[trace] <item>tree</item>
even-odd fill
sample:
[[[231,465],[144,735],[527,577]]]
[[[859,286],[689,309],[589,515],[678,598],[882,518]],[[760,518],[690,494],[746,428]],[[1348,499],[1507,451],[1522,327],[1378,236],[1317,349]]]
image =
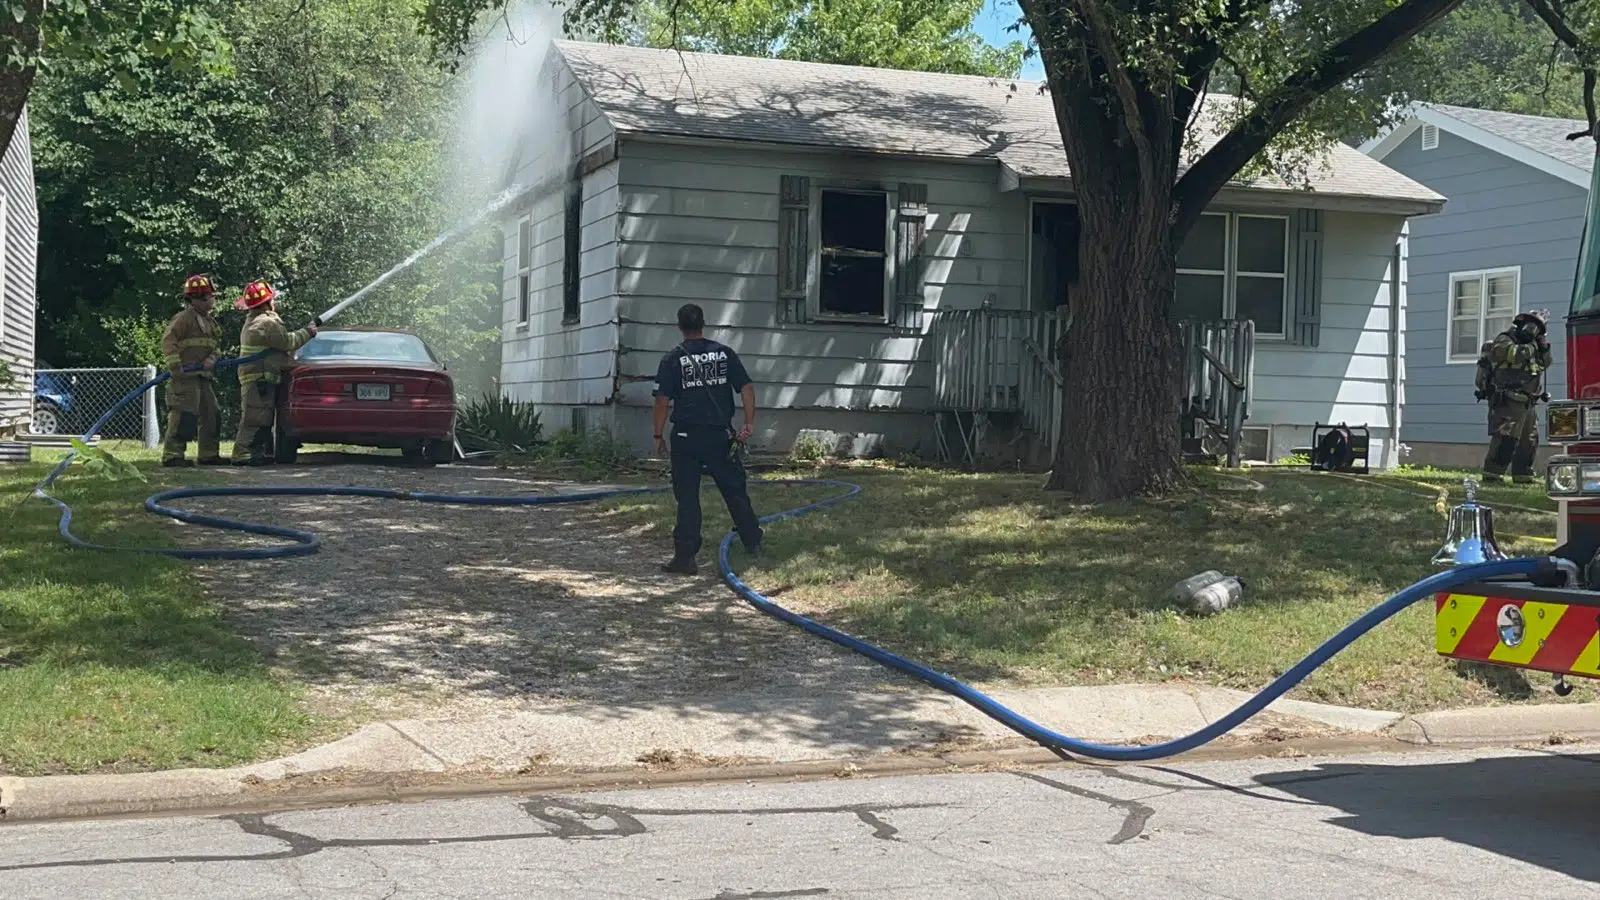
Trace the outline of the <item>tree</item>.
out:
[[[1426,47],[1415,39],[1463,4],[1463,0],[1302,0],[1292,5],[1248,0],[1018,0],[1037,43],[1073,180],[1080,217],[1079,255],[1081,292],[1073,302],[1071,327],[1063,339],[1066,387],[1062,437],[1050,484],[1092,501],[1171,490],[1184,484],[1177,419],[1181,390],[1179,337],[1173,317],[1177,249],[1219,189],[1253,166],[1292,172],[1334,138],[1375,133],[1412,95],[1406,77],[1414,74]],[[1593,97],[1592,0],[1527,0],[1574,53]],[[445,47],[464,38],[479,15],[502,8],[506,0],[427,0],[424,23]],[[571,0],[565,12],[568,29],[612,29],[629,16],[639,0]],[[1208,83],[1224,71],[1233,73],[1241,90],[1234,102],[1204,102]],[[1195,141],[1197,124],[1218,132],[1208,147]],[[1559,23],[1582,19],[1565,38]]]
[[[451,119],[449,80],[410,18],[410,0],[257,0],[230,6],[217,25],[237,46],[233,68],[221,71],[149,61],[133,68],[142,90],[131,94],[115,84],[112,61],[78,59],[42,76],[34,117],[41,212],[40,345],[53,361],[92,365],[148,363],[160,359],[154,347],[185,274],[210,270],[231,297],[246,281],[264,276],[286,290],[286,316],[305,320],[375,278],[447,225],[445,138]],[[413,325],[450,360],[464,390],[483,386],[498,338],[498,236],[485,232],[407,272],[364,301],[359,314],[366,324]],[[225,338],[236,338],[239,314],[222,304]]]
[[[0,154],[8,147],[41,67],[55,61],[91,60],[104,66],[108,74],[130,88],[137,85],[133,73],[145,60],[164,59],[181,68],[203,67],[218,71],[226,69],[229,49],[216,30],[213,13],[223,5],[223,0],[132,0],[111,4],[82,0],[8,0],[0,10]]]
[[[989,45],[971,28],[984,0],[859,0],[821,4],[798,0],[645,0],[635,9],[632,42],[654,47],[876,67],[1014,78],[1021,72],[1025,48],[1019,40],[998,48]]]
[[[1553,37],[1550,29],[1523,0],[1468,0],[1454,13],[1419,37],[1427,57],[1442,64],[1418,72],[1417,97],[1432,102],[1526,114],[1573,118],[1583,118],[1582,72],[1574,51]]]

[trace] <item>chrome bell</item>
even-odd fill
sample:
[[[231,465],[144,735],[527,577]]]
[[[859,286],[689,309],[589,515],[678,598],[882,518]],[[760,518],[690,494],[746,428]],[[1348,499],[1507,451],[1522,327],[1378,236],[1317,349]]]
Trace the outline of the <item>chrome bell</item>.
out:
[[[1491,507],[1476,502],[1476,480],[1470,477],[1463,480],[1467,500],[1451,509],[1446,540],[1431,561],[1435,566],[1469,565],[1508,558],[1495,542]]]

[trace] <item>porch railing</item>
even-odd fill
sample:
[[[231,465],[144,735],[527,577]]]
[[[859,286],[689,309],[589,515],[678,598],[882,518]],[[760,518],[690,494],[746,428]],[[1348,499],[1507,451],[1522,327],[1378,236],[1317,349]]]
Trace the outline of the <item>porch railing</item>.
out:
[[[935,412],[984,416],[995,413],[1015,413],[1021,415],[1022,425],[1050,442],[1052,455],[1058,440],[1061,411],[1061,378],[1056,362],[1056,348],[1064,320],[1056,314],[986,308],[939,310],[933,316],[930,332],[933,361]]]
[[[1187,453],[1225,456],[1229,467],[1236,468],[1240,464],[1242,429],[1250,413],[1254,355],[1254,321],[1244,320],[1185,322],[1180,325],[1185,358],[1185,384],[1183,426]]]

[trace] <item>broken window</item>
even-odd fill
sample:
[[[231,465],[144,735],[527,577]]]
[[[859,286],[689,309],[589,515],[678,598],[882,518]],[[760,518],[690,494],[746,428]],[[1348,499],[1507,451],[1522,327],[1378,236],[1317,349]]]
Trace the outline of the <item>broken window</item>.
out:
[[[889,194],[881,192],[862,192],[824,189],[821,193],[821,215],[819,311],[823,316],[853,316],[881,320],[886,318],[889,212]]]

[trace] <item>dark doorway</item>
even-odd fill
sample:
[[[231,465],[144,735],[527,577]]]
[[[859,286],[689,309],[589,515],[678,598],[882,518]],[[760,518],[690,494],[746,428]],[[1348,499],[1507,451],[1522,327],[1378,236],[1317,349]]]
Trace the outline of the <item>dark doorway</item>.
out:
[[[1068,303],[1070,292],[1075,289],[1078,279],[1078,253],[1079,219],[1076,204],[1054,201],[1035,201],[1031,204],[1029,308],[1037,312],[1051,312]]]

